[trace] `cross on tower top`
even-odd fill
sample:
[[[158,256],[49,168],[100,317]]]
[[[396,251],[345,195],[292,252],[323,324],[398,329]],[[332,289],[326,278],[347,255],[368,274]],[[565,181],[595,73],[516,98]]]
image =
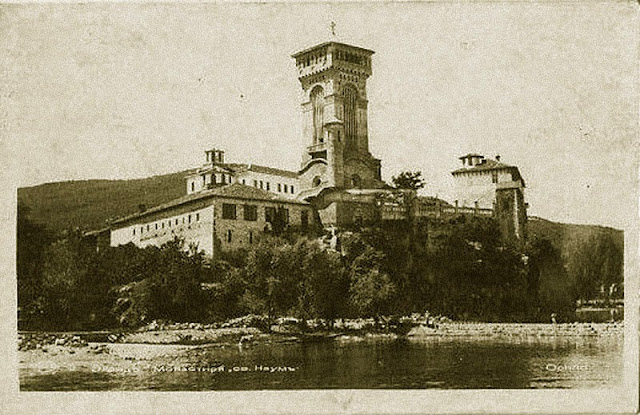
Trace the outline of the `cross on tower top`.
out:
[[[333,20],[330,24],[331,32],[333,37],[334,36],[335,38],[336,34],[335,32],[336,24]]]

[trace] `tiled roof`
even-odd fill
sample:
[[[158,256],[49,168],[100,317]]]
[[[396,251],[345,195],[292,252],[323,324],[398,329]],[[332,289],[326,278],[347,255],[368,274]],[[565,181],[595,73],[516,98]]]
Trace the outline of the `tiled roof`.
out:
[[[105,228],[98,229],[96,230],[88,231],[84,233],[84,236],[99,236],[99,235],[107,233],[110,230],[109,227],[105,227]]]
[[[301,204],[305,205],[308,203],[280,197],[268,191],[236,183],[224,186],[189,194],[146,210],[120,218],[112,222],[112,224],[117,224],[158,212],[188,203],[204,199],[218,197],[222,197],[247,200],[258,200],[292,204]]]
[[[198,176],[204,173],[208,173],[213,171],[218,172],[231,173],[234,171],[226,165],[222,164],[217,164],[213,165],[203,166],[186,175],[185,177],[194,176]]]
[[[418,201],[422,204],[430,206],[436,205],[451,206],[451,204],[444,200],[435,197],[429,196],[418,196]]]
[[[298,173],[286,170],[275,168],[263,166],[253,164],[247,166],[245,163],[247,170],[265,174],[276,175],[292,178],[297,178],[299,177]]]
[[[458,158],[461,159],[462,159],[470,157],[478,157],[485,158],[481,155],[476,153],[469,153],[465,155],[464,155]]]
[[[464,168],[459,169],[452,172],[452,174],[462,173],[465,172],[484,171],[517,168],[514,166],[508,165],[494,160],[488,159],[484,159],[483,163],[477,165],[472,167]]]
[[[302,50],[291,55],[294,58],[316,49],[318,49],[330,45],[335,45],[355,49],[372,54],[376,52],[369,49],[364,48],[344,43],[332,41],[321,43],[311,47]]]
[[[239,163],[219,163],[214,165],[202,168],[196,172],[200,174],[211,171],[215,169],[223,169],[232,172],[239,172],[248,171],[291,178],[298,178],[299,176],[297,172],[253,164]]]

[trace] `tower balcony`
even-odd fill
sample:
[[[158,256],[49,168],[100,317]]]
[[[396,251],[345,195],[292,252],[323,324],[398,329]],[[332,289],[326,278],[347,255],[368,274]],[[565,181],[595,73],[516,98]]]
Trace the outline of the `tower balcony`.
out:
[[[312,155],[317,153],[326,152],[327,148],[327,144],[326,142],[322,142],[309,146],[307,146],[307,152]]]

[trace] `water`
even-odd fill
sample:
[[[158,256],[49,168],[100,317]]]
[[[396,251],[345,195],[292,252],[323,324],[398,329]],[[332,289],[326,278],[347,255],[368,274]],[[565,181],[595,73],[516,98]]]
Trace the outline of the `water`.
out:
[[[316,343],[260,344],[244,348],[212,346],[194,349],[176,359],[159,362],[126,362],[132,372],[95,372],[91,369],[61,370],[54,373],[41,374],[21,369],[21,390],[215,390],[308,389],[382,389],[575,388],[614,386],[620,383],[622,374],[622,339],[614,337],[573,337],[516,339],[448,338],[342,341]]]

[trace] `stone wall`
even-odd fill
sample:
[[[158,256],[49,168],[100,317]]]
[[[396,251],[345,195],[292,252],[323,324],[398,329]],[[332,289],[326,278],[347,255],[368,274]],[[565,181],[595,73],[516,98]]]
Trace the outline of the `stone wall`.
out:
[[[491,170],[473,171],[455,174],[455,182],[456,198],[460,207],[474,207],[477,200],[479,208],[492,209],[495,199],[496,183],[493,182],[493,174]],[[507,170],[496,171],[498,183],[512,181],[512,174]]]
[[[496,190],[496,200],[495,215],[500,227],[501,233],[506,240],[519,241],[524,241],[526,237],[526,231],[525,227],[526,221],[526,208],[523,193],[517,188],[505,188]]]
[[[378,175],[379,173],[379,161],[369,157],[355,157],[345,161],[344,168],[344,182],[346,188],[367,188],[371,189],[380,188],[383,184]],[[356,174],[360,179],[360,184],[353,183],[353,179]]]
[[[142,217],[121,227],[114,227],[111,231],[110,246],[116,246],[131,243],[143,248],[150,245],[159,246],[174,239],[176,236],[184,239],[186,248],[192,243],[197,245],[198,249],[208,255],[213,255],[213,207],[205,201],[200,203],[183,206],[152,214],[146,217]]]
[[[258,242],[266,229],[271,227],[266,218],[266,208],[281,208],[288,209],[289,221],[289,226],[296,227],[302,227],[302,212],[307,212],[308,226],[312,227],[314,215],[310,206],[299,204],[263,201],[238,201],[221,199],[215,201],[215,218],[214,237],[217,245],[223,250],[231,250],[249,246]],[[236,219],[225,219],[223,216],[223,204],[236,204]],[[247,205],[257,207],[257,220],[253,221],[244,219],[244,210]]]
[[[217,249],[226,250],[235,249],[257,243],[267,227],[266,208],[288,208],[289,226],[302,227],[302,212],[306,212],[309,228],[313,227],[314,213],[309,205],[280,201],[250,200],[216,197],[172,207],[165,210],[136,218],[114,226],[111,231],[110,245],[115,246],[132,243],[140,247],[159,246],[177,237],[184,238],[186,248],[191,244],[196,244],[199,250],[210,256],[214,256]],[[244,211],[247,205],[257,207],[257,220],[245,220]],[[235,219],[228,219],[223,216],[224,204],[235,205]]]

